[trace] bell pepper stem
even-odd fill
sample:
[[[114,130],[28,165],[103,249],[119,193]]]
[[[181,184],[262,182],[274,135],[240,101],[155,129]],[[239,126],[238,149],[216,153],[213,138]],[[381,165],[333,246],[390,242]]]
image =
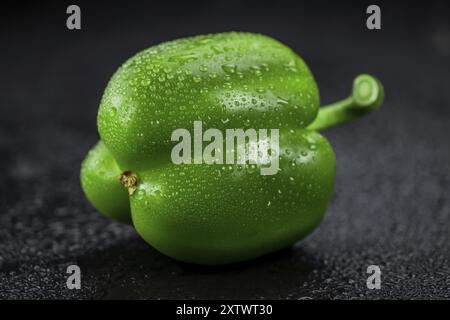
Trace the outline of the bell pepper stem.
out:
[[[352,94],[347,98],[319,109],[317,117],[306,129],[319,131],[331,128],[354,120],[378,108],[384,100],[384,90],[380,81],[374,77],[367,74],[361,74],[354,79],[353,84]]]

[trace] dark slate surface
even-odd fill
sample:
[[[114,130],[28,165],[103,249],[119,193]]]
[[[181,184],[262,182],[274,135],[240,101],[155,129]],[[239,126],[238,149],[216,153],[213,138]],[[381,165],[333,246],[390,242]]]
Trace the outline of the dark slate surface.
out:
[[[70,32],[65,29],[65,6],[51,7],[41,5],[2,7],[0,23],[1,50],[0,55],[0,168],[0,298],[268,298],[295,299],[450,298],[450,191],[450,150],[449,145],[450,95],[449,91],[450,29],[446,4],[430,3],[420,8],[413,8],[404,3],[396,8],[382,5],[383,31],[369,32],[364,27],[364,5],[299,4],[279,3],[275,5],[226,3],[213,6],[207,3],[159,6],[128,2],[118,5],[81,3],[83,15],[83,31]],[[269,34],[288,44],[308,62],[319,83],[324,104],[347,95],[353,77],[360,72],[374,73],[383,81],[387,92],[385,104],[379,111],[355,123],[326,132],[337,155],[337,185],[324,222],[312,235],[292,248],[246,263],[222,267],[201,267],[176,262],[160,254],[141,240],[131,227],[106,220],[93,209],[82,194],[78,175],[81,160],[97,139],[95,123],[98,103],[108,78],[123,61],[137,51],[159,42],[183,36],[227,30],[242,30]],[[66,290],[66,266],[75,263],[82,268],[82,290]],[[366,267],[371,264],[381,265],[382,289],[374,292],[366,289]]]

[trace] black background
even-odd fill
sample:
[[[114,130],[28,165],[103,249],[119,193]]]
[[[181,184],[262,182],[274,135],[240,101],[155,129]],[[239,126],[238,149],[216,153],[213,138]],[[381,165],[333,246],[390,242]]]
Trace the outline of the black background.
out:
[[[449,132],[450,98],[448,72],[450,68],[450,9],[444,2],[398,3],[394,5],[378,1],[382,11],[382,30],[370,31],[365,27],[367,2],[323,2],[202,1],[198,2],[74,1],[82,9],[82,31],[66,30],[66,7],[73,2],[0,5],[0,193],[0,298],[242,298],[303,299],[450,298],[450,206],[449,202],[450,164]],[[363,71],[378,76],[386,88],[386,101],[380,110],[351,124],[325,132],[337,155],[337,179],[335,191],[324,222],[311,236],[293,247],[256,260],[231,266],[203,267],[181,263],[161,255],[142,241],[132,228],[105,219],[94,210],[83,195],[79,185],[80,162],[97,139],[96,114],[102,92],[110,76],[125,59],[151,45],[185,36],[232,30],[256,32],[273,36],[291,47],[305,59],[319,84],[323,105],[349,94],[352,78]],[[77,263],[82,269],[82,290],[66,289],[66,266]],[[366,289],[366,267],[371,264],[380,265],[382,272],[382,290]]]

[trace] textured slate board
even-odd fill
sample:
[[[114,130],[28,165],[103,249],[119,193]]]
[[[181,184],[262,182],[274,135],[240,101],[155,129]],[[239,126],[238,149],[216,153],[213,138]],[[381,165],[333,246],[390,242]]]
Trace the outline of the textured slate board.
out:
[[[450,165],[449,131],[450,103],[448,74],[450,58],[450,29],[446,4],[430,3],[424,8],[382,6],[383,31],[369,32],[364,27],[364,5],[335,7],[332,3],[262,5],[257,3],[237,4],[163,5],[157,6],[128,3],[107,8],[82,2],[83,30],[76,33],[64,30],[65,6],[2,7],[1,29],[0,118],[0,202],[0,298],[153,298],[262,298],[305,299],[450,298],[450,205],[449,201]],[[335,193],[323,224],[308,238],[293,247],[253,261],[225,267],[201,267],[176,262],[160,254],[140,239],[132,228],[103,219],[87,202],[79,186],[79,164],[97,138],[95,120],[99,99],[109,77],[123,61],[137,51],[159,42],[183,36],[225,30],[243,30],[269,34],[288,44],[306,60],[318,80],[324,104],[347,95],[353,77],[360,72],[374,73],[383,81],[387,92],[385,105],[379,111],[357,122],[325,133],[333,145],[338,161]],[[66,267],[74,262],[82,268],[82,290],[66,290]],[[366,267],[371,264],[381,265],[382,290],[366,290]]]

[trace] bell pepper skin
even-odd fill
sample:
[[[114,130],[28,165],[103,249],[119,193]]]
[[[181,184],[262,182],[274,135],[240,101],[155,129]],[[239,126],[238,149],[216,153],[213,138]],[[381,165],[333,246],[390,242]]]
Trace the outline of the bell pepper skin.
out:
[[[248,165],[170,165],[142,172],[140,176],[141,181],[135,193],[130,197],[133,221],[137,231],[146,241],[164,254],[183,261],[205,264],[224,264],[250,259],[291,245],[311,232],[321,221],[332,193],[335,179],[335,159],[333,151],[325,138],[317,132],[300,129],[295,130],[285,129],[280,132],[281,157],[280,164],[281,171],[275,175],[261,176],[259,169]]]
[[[123,222],[131,221],[144,240],[161,252],[173,258],[187,262],[212,265],[230,263],[251,259],[288,246],[302,239],[315,229],[322,220],[333,191],[335,179],[336,162],[333,150],[326,139],[317,131],[333,127],[352,120],[377,108],[383,100],[384,91],[380,82],[367,74],[355,78],[352,95],[346,99],[319,110],[319,93],[314,78],[304,62],[292,50],[275,40],[262,35],[234,32],[175,40],[147,49],[128,60],[114,75],[106,88],[98,113],[98,127],[101,140],[82,164],[81,180],[83,189],[91,203],[104,215]],[[279,128],[279,171],[274,175],[260,175],[260,165],[244,164],[174,164],[171,159],[171,150],[176,143],[171,141],[171,133],[178,128],[192,128],[193,122],[202,120],[204,128],[216,128],[223,131],[230,128]]]
[[[138,172],[170,163],[171,133],[175,128],[190,128],[194,120],[202,120],[205,127],[221,129],[235,128],[304,128],[316,118],[319,105],[319,93],[312,75],[303,60],[290,49],[274,39],[261,35],[235,32],[204,36],[200,36],[168,42],[145,50],[130,59],[114,74],[105,91],[98,113],[98,127],[101,138],[122,169]]]
[[[81,185],[88,199],[96,209],[107,217],[125,223],[131,223],[131,217],[130,204],[127,190],[121,185],[118,178],[122,173],[112,155],[106,148],[102,141],[99,141],[89,152],[82,164],[80,176]]]

